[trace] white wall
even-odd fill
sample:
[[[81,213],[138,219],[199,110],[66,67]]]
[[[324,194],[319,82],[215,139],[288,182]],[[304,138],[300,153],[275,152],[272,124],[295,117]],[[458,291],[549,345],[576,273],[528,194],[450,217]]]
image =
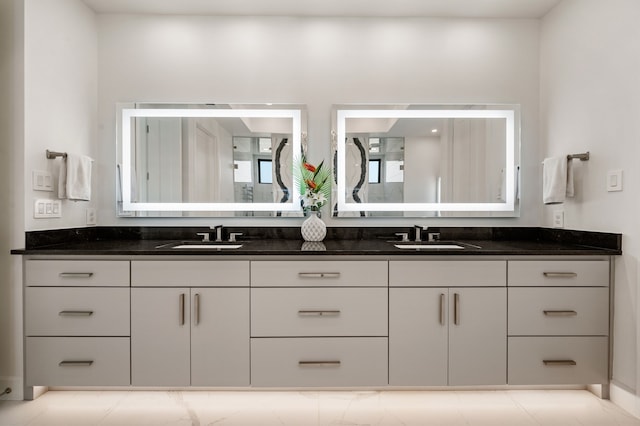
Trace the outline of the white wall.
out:
[[[640,170],[638,163],[640,156],[640,29],[640,3],[636,0],[565,0],[543,19],[541,30],[541,137],[544,157],[591,151],[591,161],[577,164],[576,198],[560,206],[545,206],[543,225],[550,226],[553,210],[564,209],[566,228],[623,233],[623,255],[616,259],[613,375],[614,383],[634,395],[640,395],[638,292],[638,259],[640,255],[640,227],[638,223]],[[607,170],[623,169],[624,188],[622,192],[607,192],[605,188]],[[640,398],[636,397],[634,412],[640,416]]]
[[[99,224],[104,225],[185,225],[185,219],[116,219],[114,206],[115,106],[116,102],[248,102],[302,103],[308,105],[310,160],[317,162],[330,157],[330,114],[332,103],[392,103],[403,102],[426,103],[522,103],[524,177],[523,182],[524,205],[520,219],[447,219],[439,224],[536,226],[540,220],[538,169],[539,20],[506,20],[391,18],[200,17],[188,16],[99,15],[99,147],[97,153],[100,175]],[[331,219],[326,216],[330,226],[385,225],[413,224],[416,219]],[[302,219],[235,219],[218,221],[235,224],[298,225]],[[211,224],[211,219],[189,219],[189,224]]]
[[[0,243],[0,393],[10,386],[12,393],[1,399],[22,399],[22,310],[21,261],[19,257],[10,255],[10,249],[23,246],[24,240],[24,225],[22,205],[23,193],[22,170],[23,156],[22,127],[23,81],[22,38],[24,9],[21,0],[0,1],[0,183]]]
[[[97,37],[95,13],[79,0],[25,0],[25,36],[24,44],[25,66],[25,161],[24,176],[26,187],[24,201],[26,230],[78,227],[86,225],[85,209],[94,202],[75,202],[66,200],[62,202],[62,219],[33,219],[34,198],[57,198],[57,193],[31,191],[32,170],[43,170],[52,172],[56,182],[61,159],[47,160],[45,156],[46,149],[96,157],[96,123],[98,70],[97,65]],[[102,190],[98,182],[101,178],[99,167],[94,167],[92,193]]]

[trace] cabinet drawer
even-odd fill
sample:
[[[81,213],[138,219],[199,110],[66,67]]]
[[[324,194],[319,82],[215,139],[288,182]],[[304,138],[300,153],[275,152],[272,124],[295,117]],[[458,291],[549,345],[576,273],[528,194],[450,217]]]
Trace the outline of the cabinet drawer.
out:
[[[42,287],[27,287],[25,291],[25,328],[27,336],[128,336],[130,332],[129,320],[130,300],[130,288],[64,288]]]
[[[390,286],[405,287],[445,287],[462,286],[466,287],[481,286],[506,286],[506,261],[389,261],[389,268]]]
[[[161,261],[152,260],[148,261],[132,261],[131,270],[132,286],[140,286],[161,287],[165,286],[176,287],[182,286],[211,287],[232,287],[249,286],[249,261],[218,260],[212,261]]]
[[[385,288],[255,288],[251,292],[251,306],[252,318],[251,325],[252,335],[261,337],[274,336],[387,336],[388,290]]]
[[[609,332],[609,289],[600,287],[580,288],[510,288],[508,292],[509,320],[509,335],[599,335],[606,336]]]
[[[251,382],[253,386],[305,386],[321,387],[344,386],[378,386],[387,384],[387,338],[254,338],[251,342]]]
[[[508,261],[508,286],[514,286],[605,286],[609,286],[609,262],[605,260],[560,261],[547,260],[543,261]]]
[[[130,384],[130,339],[126,337],[27,337],[26,342],[26,386],[38,385],[49,386],[121,386]]]
[[[512,385],[587,384],[608,383],[608,337],[510,337],[508,345],[508,383]]]
[[[130,286],[129,261],[54,260],[26,260],[25,265],[25,282],[27,286]]]
[[[251,263],[252,281],[252,286],[269,286],[273,287],[296,286],[305,286],[309,287],[318,286],[326,287],[335,286],[387,286],[388,269],[386,261],[256,261]]]

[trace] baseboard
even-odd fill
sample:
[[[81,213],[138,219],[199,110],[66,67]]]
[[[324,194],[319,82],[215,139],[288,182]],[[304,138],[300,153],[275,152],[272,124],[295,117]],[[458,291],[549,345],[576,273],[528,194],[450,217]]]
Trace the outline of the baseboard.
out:
[[[10,389],[10,393],[6,393],[0,396],[0,400],[23,400],[23,396],[22,377],[16,377],[4,376],[0,378],[0,393],[2,393],[6,390]]]
[[[640,418],[640,396],[633,393],[628,390],[616,385],[617,384],[611,383],[610,388],[610,400],[615,404],[623,409],[635,417]]]

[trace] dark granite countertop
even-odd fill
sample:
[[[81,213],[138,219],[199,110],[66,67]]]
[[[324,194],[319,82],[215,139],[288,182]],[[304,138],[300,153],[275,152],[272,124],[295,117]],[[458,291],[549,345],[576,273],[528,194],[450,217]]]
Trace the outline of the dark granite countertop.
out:
[[[243,232],[237,242],[243,246],[236,249],[222,249],[172,248],[177,244],[198,242],[196,232],[202,232],[202,228],[175,227],[171,228],[149,227],[100,227],[62,230],[27,232],[25,249],[12,250],[12,254],[27,255],[194,255],[254,256],[267,255],[384,255],[388,256],[407,255],[463,255],[618,255],[622,253],[621,234],[542,228],[430,228],[428,232],[441,232],[441,244],[457,244],[465,248],[434,248],[402,249],[394,247],[397,232],[412,231],[406,228],[329,228],[327,238],[321,243],[305,243],[299,236],[299,228],[225,228],[225,236],[230,232]]]

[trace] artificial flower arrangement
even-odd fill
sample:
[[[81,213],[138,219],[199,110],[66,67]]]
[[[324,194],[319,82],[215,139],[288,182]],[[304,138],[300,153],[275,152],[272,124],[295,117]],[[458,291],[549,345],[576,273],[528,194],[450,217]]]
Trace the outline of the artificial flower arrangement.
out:
[[[305,156],[302,156],[296,175],[299,180],[300,186],[302,206],[304,211],[310,211],[317,212],[329,199],[331,191],[331,172],[324,164],[323,160],[317,167],[307,161]]]

